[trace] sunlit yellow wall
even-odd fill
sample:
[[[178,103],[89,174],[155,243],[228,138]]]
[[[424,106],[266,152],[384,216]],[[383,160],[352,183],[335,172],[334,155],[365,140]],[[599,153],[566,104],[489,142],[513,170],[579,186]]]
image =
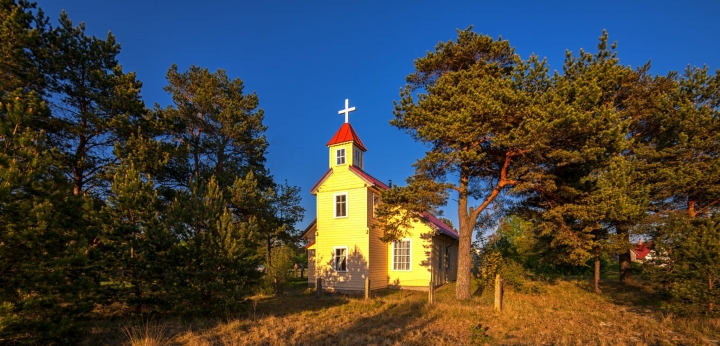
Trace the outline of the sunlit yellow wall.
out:
[[[358,148],[351,142],[347,142],[339,144],[329,146],[329,168],[341,167],[345,167],[353,163],[354,148]],[[343,148],[345,149],[345,164],[341,165],[337,165],[336,156],[336,151]]]
[[[387,247],[388,259],[387,264],[387,269],[390,287],[424,288],[428,287],[431,278],[429,256],[432,249],[432,236],[434,232],[425,224],[421,222],[414,222],[413,227],[408,233],[406,239],[411,239],[411,267],[409,271],[397,271],[393,269],[393,244],[388,242]]]
[[[373,214],[373,194],[380,196],[380,190],[367,189],[367,215],[370,235],[369,239],[370,255],[370,269],[371,289],[387,288],[388,284],[388,259],[387,244],[379,240],[382,235],[382,230],[376,227],[378,223]]]
[[[368,276],[369,239],[367,217],[367,188],[366,183],[349,170],[348,166],[352,159],[352,143],[331,146],[331,163],[333,172],[320,187],[317,192],[317,226],[315,262],[316,266],[315,275],[323,279],[324,288],[340,290],[364,290],[365,280]],[[337,272],[332,268],[333,254],[334,246],[348,246],[348,259],[347,272]],[[336,193],[347,193],[347,217],[335,218],[335,197]],[[339,166],[335,165],[335,152],[332,148],[342,147],[346,147],[346,164]]]

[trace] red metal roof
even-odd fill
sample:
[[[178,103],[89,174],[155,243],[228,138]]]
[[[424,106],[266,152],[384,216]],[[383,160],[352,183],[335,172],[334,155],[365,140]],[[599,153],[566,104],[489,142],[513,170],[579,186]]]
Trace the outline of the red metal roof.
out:
[[[638,260],[644,259],[651,250],[650,248],[652,245],[652,243],[642,243],[635,247],[631,250],[634,251]]]
[[[330,176],[333,171],[331,167],[321,178],[312,188],[310,192],[312,193],[310,194],[314,194],[321,184]]]
[[[304,239],[313,228],[315,228],[317,222],[317,218],[316,218],[309,224],[303,232],[300,237],[302,239]]]
[[[357,134],[349,123],[344,123],[332,138],[327,144],[327,146],[353,141],[359,147],[364,151],[368,151],[367,150]]]
[[[455,239],[459,239],[459,234],[450,227],[440,220],[428,212],[424,212],[420,214],[422,217],[439,231]]]
[[[385,184],[381,181],[375,178],[361,169],[355,166],[351,165],[349,167],[351,171],[352,171],[359,176],[364,180],[370,184],[374,185],[380,188],[385,190],[389,190],[390,188]]]

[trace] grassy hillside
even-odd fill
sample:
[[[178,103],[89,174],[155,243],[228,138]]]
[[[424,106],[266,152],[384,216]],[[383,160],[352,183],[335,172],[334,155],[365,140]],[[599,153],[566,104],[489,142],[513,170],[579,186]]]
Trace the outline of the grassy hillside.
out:
[[[378,291],[373,299],[366,301],[362,297],[328,294],[319,300],[299,282],[282,297],[255,296],[244,312],[230,312],[222,319],[199,318],[189,321],[171,319],[136,322],[99,322],[87,327],[87,344],[178,345],[439,345],[447,344],[554,345],[677,345],[718,344],[720,339],[720,319],[684,318],[662,313],[650,292],[639,286],[624,288],[609,282],[602,286],[604,292],[601,296],[591,293],[589,285],[583,280],[561,280],[551,283],[535,283],[531,294],[510,290],[506,292],[505,311],[498,313],[492,312],[492,291],[459,303],[454,298],[454,285],[448,284],[438,290],[434,306],[427,305],[427,293],[404,291]]]

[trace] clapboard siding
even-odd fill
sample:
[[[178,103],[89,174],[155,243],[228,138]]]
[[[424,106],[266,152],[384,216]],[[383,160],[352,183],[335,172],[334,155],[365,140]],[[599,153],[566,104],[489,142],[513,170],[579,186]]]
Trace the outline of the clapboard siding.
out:
[[[333,172],[317,191],[317,232],[315,248],[316,252],[316,275],[324,279],[324,287],[331,290],[364,290],[365,280],[369,275],[369,253],[366,198],[367,190],[364,181],[359,178],[345,166],[333,167]],[[333,267],[334,247],[348,247],[347,272],[336,272]],[[347,193],[347,217],[335,217],[335,196],[340,193]]]
[[[421,222],[414,222],[412,230],[408,231],[406,238],[411,240],[411,267],[409,271],[394,270],[393,259],[393,243],[387,243],[388,259],[388,267],[389,285],[392,287],[427,287],[431,279],[429,256],[432,249],[432,238],[434,231],[430,229],[427,225]]]
[[[388,257],[387,244],[378,239],[382,236],[382,230],[377,227],[378,223],[373,214],[373,194],[380,195],[380,192],[367,189],[367,217],[369,230],[370,264],[370,269],[371,289],[387,288],[388,284]]]

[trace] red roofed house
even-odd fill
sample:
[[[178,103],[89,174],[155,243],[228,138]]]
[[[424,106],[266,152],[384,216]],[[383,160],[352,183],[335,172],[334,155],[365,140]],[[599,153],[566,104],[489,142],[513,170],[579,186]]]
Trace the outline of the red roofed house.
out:
[[[317,217],[306,229],[302,237],[308,241],[308,282],[312,287],[318,278],[323,279],[323,288],[335,291],[364,291],[366,280],[370,280],[370,289],[396,288],[401,289],[427,289],[431,281],[436,285],[455,280],[457,268],[458,234],[431,214],[425,212],[408,232],[407,237],[393,243],[385,243],[379,240],[381,232],[377,227],[375,209],[381,201],[381,192],[389,188],[386,184],[364,171],[364,155],[367,149],[347,120],[347,115],[355,107],[349,108],[346,100],[345,114],[346,121],[327,144],[329,151],[329,169],[310,190],[316,197]]]
[[[631,254],[631,261],[636,262],[642,262],[646,260],[651,260],[654,254],[654,250],[652,250],[652,243],[646,243],[640,240],[638,244],[632,248],[630,252]]]

